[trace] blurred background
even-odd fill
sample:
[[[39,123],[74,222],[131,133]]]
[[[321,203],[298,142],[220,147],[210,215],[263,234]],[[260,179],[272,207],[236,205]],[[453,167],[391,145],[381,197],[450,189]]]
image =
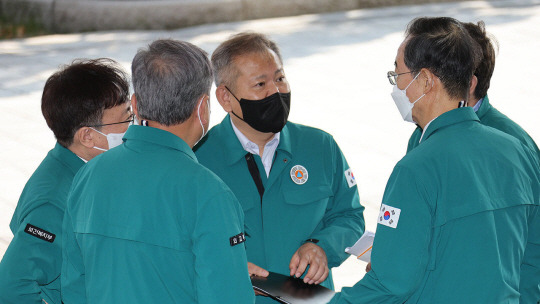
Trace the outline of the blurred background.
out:
[[[403,121],[390,96],[392,89],[385,74],[391,69],[407,23],[417,16],[450,16],[466,22],[485,21],[487,30],[499,41],[499,53],[489,95],[491,104],[521,125],[538,144],[540,137],[538,86],[540,61],[537,51],[540,47],[540,0],[457,1],[453,2],[410,0],[266,0],[133,1],[54,0],[0,0],[0,258],[13,238],[8,226],[19,196],[27,180],[55,143],[54,135],[47,127],[40,111],[41,91],[46,79],[62,65],[79,58],[109,57],[118,61],[129,73],[131,60],[138,49],[158,38],[171,38],[189,41],[203,48],[210,54],[218,44],[233,34],[248,30],[266,33],[279,44],[284,60],[284,66],[292,91],[291,121],[320,128],[332,134],[345,154],[357,180],[362,204],[366,207],[365,216],[367,229],[374,231],[379,207],[386,182],[395,164],[404,155],[408,139],[415,126]],[[364,276],[365,263],[351,258],[334,271],[336,287],[350,286]],[[211,126],[219,123],[226,114],[212,95]]]

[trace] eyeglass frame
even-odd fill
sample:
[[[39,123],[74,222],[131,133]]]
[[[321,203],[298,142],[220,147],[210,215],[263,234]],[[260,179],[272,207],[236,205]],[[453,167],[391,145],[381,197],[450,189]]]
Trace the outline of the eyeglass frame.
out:
[[[132,123],[134,122],[135,114],[132,113],[129,117],[129,119],[125,121],[118,122],[105,124],[93,125],[88,125],[88,127],[100,127],[112,125],[127,123]]]
[[[397,77],[404,74],[413,73],[413,71],[406,72],[402,73],[399,73],[399,74],[394,71],[388,71],[387,74],[388,79],[391,85],[396,85],[397,83]]]

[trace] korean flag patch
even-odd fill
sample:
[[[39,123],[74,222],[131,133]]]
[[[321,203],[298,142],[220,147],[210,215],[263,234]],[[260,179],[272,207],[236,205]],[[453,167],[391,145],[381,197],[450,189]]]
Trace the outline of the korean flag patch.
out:
[[[383,204],[382,204],[378,218],[377,223],[380,224],[393,228],[397,228],[397,226],[399,219],[401,210],[398,208],[393,207]]]
[[[349,188],[350,188],[357,184],[357,183],[353,174],[350,168],[344,172]]]

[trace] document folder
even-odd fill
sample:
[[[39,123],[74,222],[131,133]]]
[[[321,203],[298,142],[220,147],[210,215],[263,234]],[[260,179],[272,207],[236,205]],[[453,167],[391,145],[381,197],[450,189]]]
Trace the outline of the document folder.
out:
[[[366,262],[371,262],[371,253],[374,240],[375,236],[375,233],[369,231],[365,231],[365,232],[352,247],[345,248],[345,252],[355,256],[359,259]]]
[[[318,285],[312,285],[304,283],[302,279],[292,277],[270,272],[269,277],[258,277],[256,276],[251,278],[252,284],[254,289],[272,298],[280,303],[289,304],[326,304],[331,300],[335,293],[335,292],[325,287]]]

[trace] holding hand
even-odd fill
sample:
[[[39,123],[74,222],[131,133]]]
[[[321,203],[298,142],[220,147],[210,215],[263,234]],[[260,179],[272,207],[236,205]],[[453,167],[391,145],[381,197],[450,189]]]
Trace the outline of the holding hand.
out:
[[[266,270],[250,262],[248,262],[248,272],[251,278],[252,276],[267,277],[269,274],[270,273]]]
[[[248,262],[248,272],[250,276],[251,277],[256,276],[263,277],[267,277],[269,274],[270,273],[266,270],[252,263]],[[266,296],[266,295],[262,293],[257,290],[254,290],[256,296],[257,295]]]

